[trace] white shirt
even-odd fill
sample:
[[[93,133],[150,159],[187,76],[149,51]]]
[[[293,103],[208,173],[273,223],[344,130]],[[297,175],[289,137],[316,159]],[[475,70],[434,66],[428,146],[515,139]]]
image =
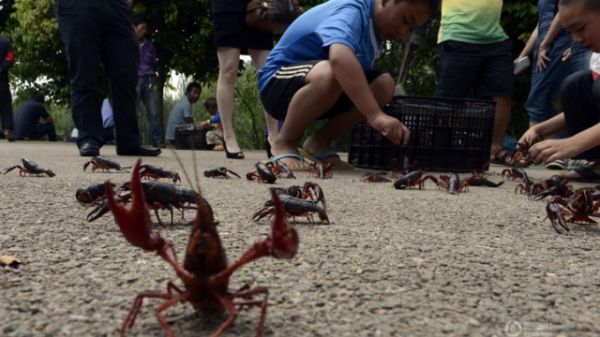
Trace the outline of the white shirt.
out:
[[[590,66],[591,70],[599,74],[600,74],[600,53],[593,53],[590,60]]]

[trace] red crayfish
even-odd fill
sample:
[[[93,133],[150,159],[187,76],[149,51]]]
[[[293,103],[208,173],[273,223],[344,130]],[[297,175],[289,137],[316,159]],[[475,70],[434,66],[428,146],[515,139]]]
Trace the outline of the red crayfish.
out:
[[[439,178],[429,175],[425,177],[431,179],[438,187],[438,188],[447,190],[451,194],[455,194],[468,191],[469,182],[468,179],[460,179],[460,176],[456,174],[453,174],[449,176],[445,175],[441,175]]]
[[[15,169],[19,169],[19,176],[34,175],[40,177],[46,175],[49,177],[53,177],[56,175],[52,170],[41,167],[35,162],[25,158],[21,158],[22,165],[16,165],[6,169],[3,174],[6,174],[11,171]]]
[[[83,171],[85,171],[90,164],[92,165],[91,169],[93,173],[97,170],[102,170],[106,172],[111,170],[115,170],[119,171],[127,169],[131,167],[123,167],[118,163],[106,157],[100,156],[95,156],[90,159],[90,161],[86,162],[83,166]]]
[[[232,177],[231,175],[241,179],[241,177],[236,173],[224,167],[220,167],[215,169],[204,171],[205,178],[206,177],[220,179],[231,179]]]
[[[596,224],[597,222],[590,217],[600,217],[600,202],[596,202],[600,197],[600,192],[592,188],[581,188],[574,193],[571,197],[567,198],[560,196],[554,196],[548,203],[546,207],[547,216],[550,220],[552,226],[557,233],[561,234],[570,231],[570,227],[566,224],[569,222],[578,223],[589,223]]]
[[[148,179],[152,178],[156,180],[160,178],[164,178],[171,179],[174,183],[181,182],[181,178],[177,172],[169,171],[159,166],[153,165],[145,164],[141,166],[140,176],[144,179],[144,177]]]
[[[283,208],[276,193],[272,192],[275,211],[275,217],[271,226],[271,233],[265,238],[255,242],[244,254],[233,263],[228,265],[226,255],[212,217],[201,202],[199,192],[197,202],[197,213],[193,229],[190,235],[183,265],[178,262],[173,243],[162,238],[160,233],[151,231],[148,209],[139,175],[140,160],[135,166],[131,181],[132,204],[129,209],[118,203],[113,196],[112,184],[105,185],[108,205],[120,230],[129,243],[144,250],[156,253],[170,264],[183,283],[183,289],[169,281],[166,292],[145,291],[138,294],[120,329],[120,335],[124,336],[127,330],[133,325],[145,298],[161,298],[163,302],[156,310],[156,317],[168,337],[175,336],[162,312],[179,303],[189,303],[197,309],[206,312],[215,312],[226,311],[228,317],[211,336],[215,337],[221,335],[232,323],[241,310],[252,307],[260,307],[260,315],[256,336],[263,336],[267,305],[268,287],[257,287],[252,289],[247,285],[236,291],[228,290],[230,276],[241,267],[257,259],[269,256],[279,259],[290,259],[295,256],[299,243],[298,233],[286,221]]]
[[[517,143],[515,150],[507,156],[506,161],[509,165],[517,167],[525,167],[529,166],[534,162],[529,156],[529,152],[530,144],[526,142],[523,143]]]

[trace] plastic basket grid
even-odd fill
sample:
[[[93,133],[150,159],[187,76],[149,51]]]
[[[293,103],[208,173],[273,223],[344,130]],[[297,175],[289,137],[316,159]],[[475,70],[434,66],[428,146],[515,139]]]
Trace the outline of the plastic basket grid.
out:
[[[485,169],[489,161],[491,140],[494,121],[495,102],[480,100],[460,100],[441,98],[399,96],[394,98],[393,102],[385,108],[385,113],[400,119],[411,131],[411,140],[409,146],[396,146],[365,123],[353,129],[351,133],[349,161],[357,167],[382,170],[392,170],[392,161],[397,158],[401,163],[406,157],[410,162],[417,161],[420,169],[432,171],[463,172]]]

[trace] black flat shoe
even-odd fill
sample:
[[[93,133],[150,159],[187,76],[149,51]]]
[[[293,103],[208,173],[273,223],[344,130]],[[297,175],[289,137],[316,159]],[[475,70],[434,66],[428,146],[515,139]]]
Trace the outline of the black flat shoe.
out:
[[[117,153],[118,155],[127,156],[148,156],[152,157],[157,156],[161,154],[161,150],[158,148],[153,147],[144,145],[140,145],[140,146],[125,150],[117,149]]]
[[[96,143],[92,142],[82,142],[80,146],[79,147],[80,156],[87,157],[99,156],[99,147]]]
[[[243,152],[242,151],[238,152],[230,152],[225,148],[226,157],[230,159],[244,159],[245,157]]]

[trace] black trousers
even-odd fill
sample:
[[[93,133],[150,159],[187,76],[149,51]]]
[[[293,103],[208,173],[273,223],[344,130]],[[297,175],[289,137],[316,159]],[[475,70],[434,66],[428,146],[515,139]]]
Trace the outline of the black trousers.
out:
[[[53,124],[45,123],[43,124],[37,124],[32,131],[31,139],[34,140],[42,139],[45,137],[47,137],[49,141],[57,141],[56,133],[55,128]]]
[[[101,60],[107,73],[113,105],[117,150],[126,151],[141,144],[136,113],[136,101],[137,70],[139,59],[139,47],[134,35],[130,20],[131,10],[125,0],[55,0],[55,10],[65,48],[68,63],[71,94],[72,115],[79,134],[77,142],[79,146],[83,141],[91,141],[101,146],[103,137],[103,128],[101,116],[101,98],[99,92],[97,74]]]
[[[12,97],[10,89],[8,82],[0,81],[0,122],[2,126],[0,133],[4,129],[8,129],[13,130],[13,116],[12,101]]]
[[[600,122],[600,79],[595,81],[593,80],[591,71],[581,71],[568,76],[564,81],[561,88],[561,101],[565,116],[566,124],[569,135],[574,135],[595,125]],[[581,159],[595,160],[600,159],[600,146],[586,151],[574,158]]]

